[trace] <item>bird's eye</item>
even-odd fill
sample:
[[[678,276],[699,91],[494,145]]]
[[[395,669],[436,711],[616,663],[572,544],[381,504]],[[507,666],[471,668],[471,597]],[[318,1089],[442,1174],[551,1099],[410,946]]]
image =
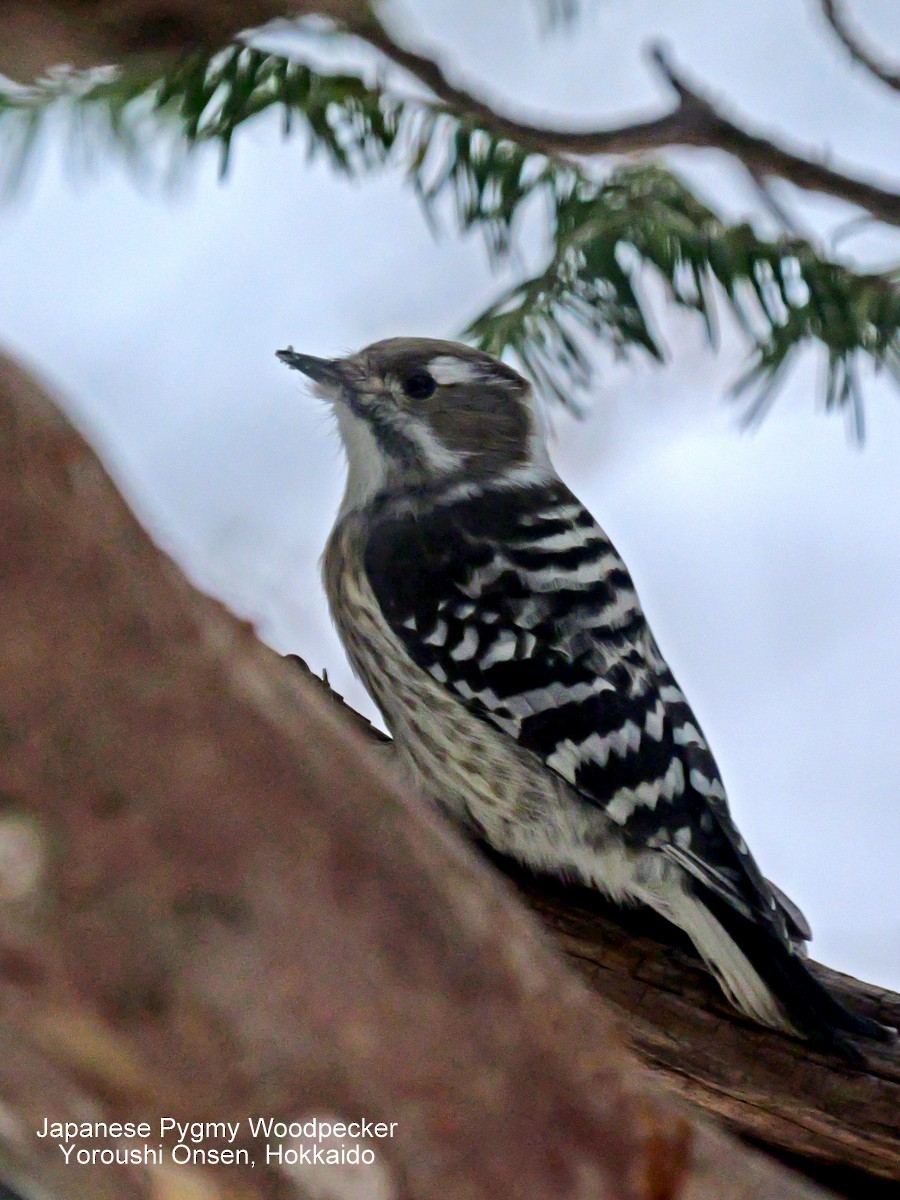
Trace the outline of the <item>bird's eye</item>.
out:
[[[427,371],[417,371],[406,377],[403,382],[403,388],[406,395],[413,399],[419,400],[429,398],[434,392],[437,385],[435,380]]]

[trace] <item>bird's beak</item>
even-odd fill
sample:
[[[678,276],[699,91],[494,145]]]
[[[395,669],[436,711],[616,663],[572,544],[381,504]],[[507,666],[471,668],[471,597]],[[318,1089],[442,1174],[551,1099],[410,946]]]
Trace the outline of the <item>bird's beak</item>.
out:
[[[289,346],[287,349],[277,351],[276,356],[283,362],[290,367],[298,370],[317,383],[332,387],[339,386],[345,382],[342,367],[342,360],[338,359],[330,360],[296,352]]]

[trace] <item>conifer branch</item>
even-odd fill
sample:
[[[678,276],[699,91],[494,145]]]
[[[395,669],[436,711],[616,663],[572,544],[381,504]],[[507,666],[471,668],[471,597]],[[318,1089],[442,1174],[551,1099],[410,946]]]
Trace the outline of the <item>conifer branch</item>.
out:
[[[426,85],[438,97],[458,112],[468,114],[499,136],[506,137],[535,152],[585,156],[632,153],[686,146],[721,150],[737,159],[757,176],[782,178],[798,187],[831,195],[863,208],[878,220],[900,225],[900,191],[861,178],[846,169],[836,170],[823,156],[802,153],[727,117],[710,98],[689,83],[660,44],[651,48],[651,61],[678,99],[673,109],[657,118],[614,126],[580,130],[549,127],[515,119],[451,81],[437,60],[401,45],[374,16],[353,27],[353,31]]]
[[[437,63],[397,47],[371,15],[343,25],[413,70],[435,96],[406,95],[391,82],[369,82],[357,74],[331,72],[239,41],[216,53],[201,49],[182,57],[162,76],[115,70],[59,73],[31,87],[0,91],[0,133],[8,138],[7,173],[26,163],[48,113],[68,105],[77,130],[89,141],[92,130],[136,161],[166,127],[181,147],[217,144],[226,173],[238,129],[270,109],[280,111],[284,132],[301,131],[310,154],[324,155],[335,171],[356,178],[390,166],[403,172],[433,223],[451,206],[461,230],[482,235],[494,263],[510,262],[522,212],[539,204],[546,215],[548,254],[538,272],[515,283],[471,322],[465,335],[495,354],[513,353],[546,393],[575,408],[591,379],[591,345],[599,340],[619,355],[639,350],[662,362],[666,353],[642,281],[648,271],[661,279],[673,305],[696,312],[714,342],[717,305],[729,307],[748,337],[753,356],[732,394],[751,394],[745,418],[755,420],[766,411],[787,368],[804,346],[818,346],[827,361],[824,408],[845,411],[858,438],[864,427],[860,371],[866,363],[900,378],[900,295],[896,272],[865,273],[827,257],[819,247],[789,231],[775,239],[764,239],[747,224],[728,225],[667,167],[647,160],[620,164],[600,178],[583,163],[590,146],[625,149],[685,143],[687,127],[734,128],[678,74],[659,49],[654,60],[680,98],[670,116],[617,131],[581,133],[546,130],[512,120],[449,82]],[[736,153],[761,187],[773,176],[773,143],[764,162]],[[900,218],[900,196],[882,191],[878,209],[887,219]]]

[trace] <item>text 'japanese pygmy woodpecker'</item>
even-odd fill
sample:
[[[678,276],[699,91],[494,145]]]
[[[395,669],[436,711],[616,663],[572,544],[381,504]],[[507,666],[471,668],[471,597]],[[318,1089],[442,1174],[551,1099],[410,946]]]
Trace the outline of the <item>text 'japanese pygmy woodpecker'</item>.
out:
[[[628,570],[604,532],[552,469],[530,385],[509,365],[460,343],[395,337],[343,359],[328,360],[285,350],[278,357],[314,381],[316,392],[333,405],[349,468],[345,495],[324,556],[325,587],[336,626],[353,666],[376,703],[417,786],[442,809],[499,850],[536,870],[582,881],[621,903],[642,902],[684,930],[734,1006],[761,1023],[790,1030],[852,1055],[846,1035],[883,1037],[885,1028],[844,1008],[807,969],[801,947],[809,932],[801,913],[764,878],[731,818],[719,771],[695,717],[648,628]]]

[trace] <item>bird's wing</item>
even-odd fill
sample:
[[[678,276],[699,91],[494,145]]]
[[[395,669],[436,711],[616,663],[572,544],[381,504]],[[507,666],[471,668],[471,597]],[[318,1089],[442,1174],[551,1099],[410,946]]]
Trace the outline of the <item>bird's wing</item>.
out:
[[[650,633],[627,569],[598,524],[566,487],[557,480],[524,488],[495,488],[473,495],[437,496],[425,520],[387,505],[373,523],[365,551],[366,575],[386,620],[414,661],[472,711],[534,754],[620,827],[626,840],[661,851],[746,914],[764,918],[784,937],[784,919],[772,893],[731,819],[718,770],[696,720]]]

